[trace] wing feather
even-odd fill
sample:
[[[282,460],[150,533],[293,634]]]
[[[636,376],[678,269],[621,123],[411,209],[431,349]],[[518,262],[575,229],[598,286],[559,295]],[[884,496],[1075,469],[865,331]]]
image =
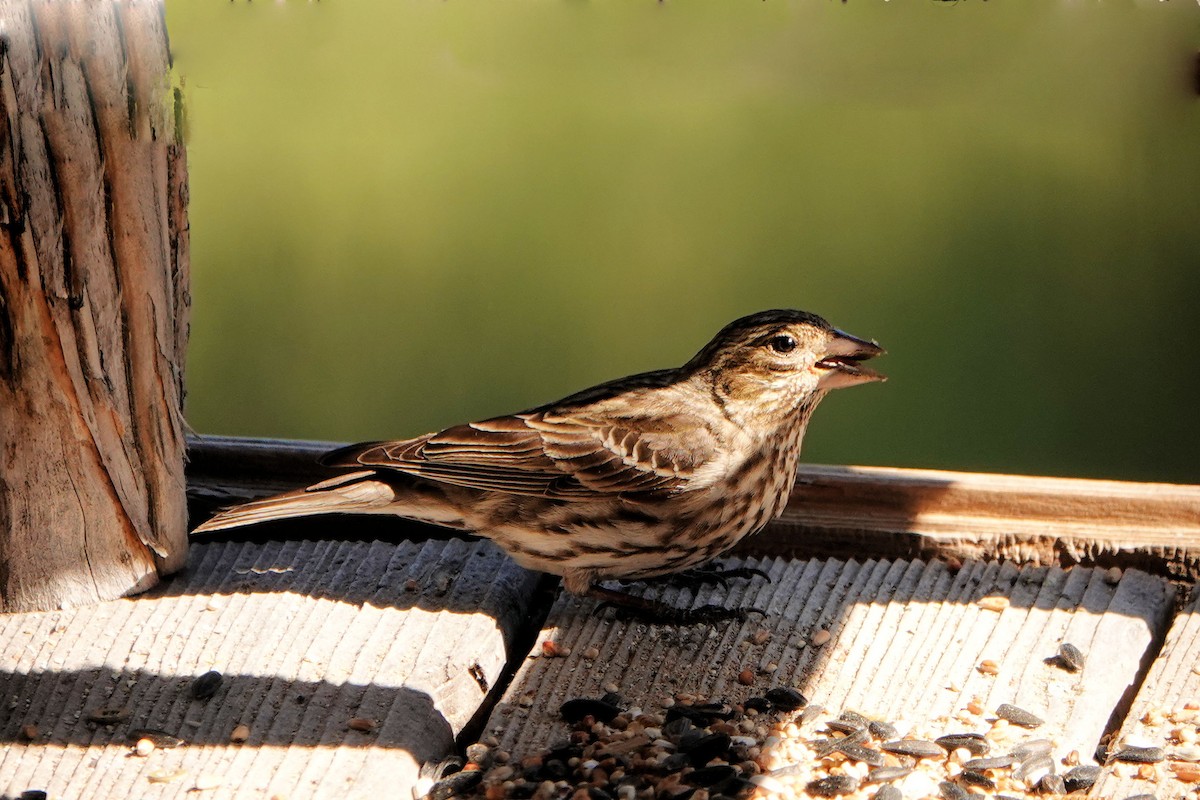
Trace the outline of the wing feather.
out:
[[[404,441],[370,443],[334,451],[321,460],[328,465],[394,470],[432,480],[476,489],[559,499],[584,499],[600,494],[670,492],[683,486],[690,476],[714,456],[716,435],[693,416],[676,414],[673,425],[663,425],[660,417],[652,420],[630,415],[618,421],[592,418],[576,408],[567,416],[546,409],[481,421]]]

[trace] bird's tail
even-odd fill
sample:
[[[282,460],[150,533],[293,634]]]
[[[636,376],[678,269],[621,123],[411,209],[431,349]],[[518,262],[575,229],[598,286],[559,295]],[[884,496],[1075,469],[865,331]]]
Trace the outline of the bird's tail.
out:
[[[396,500],[396,493],[392,486],[382,480],[371,480],[377,473],[367,470],[340,476],[303,489],[275,495],[225,509],[194,529],[193,533],[211,532],[274,520],[329,513],[370,513],[382,511]]]

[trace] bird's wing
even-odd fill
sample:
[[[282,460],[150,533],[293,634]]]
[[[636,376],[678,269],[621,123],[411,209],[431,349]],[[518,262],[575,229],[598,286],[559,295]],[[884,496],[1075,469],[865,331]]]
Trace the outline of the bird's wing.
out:
[[[665,418],[628,416],[617,419],[600,419],[579,411],[560,413],[546,410],[507,416],[458,426],[410,440],[356,445],[331,453],[321,460],[327,465],[395,470],[432,480],[477,489],[532,496],[578,499],[607,494],[671,491],[680,488],[695,470],[711,459],[716,449],[716,437],[693,416],[680,414]]]

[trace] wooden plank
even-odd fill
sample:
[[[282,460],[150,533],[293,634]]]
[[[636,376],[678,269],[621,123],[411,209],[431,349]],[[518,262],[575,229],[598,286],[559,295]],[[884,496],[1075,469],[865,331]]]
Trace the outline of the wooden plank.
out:
[[[1152,794],[1161,798],[1195,797],[1200,780],[1200,670],[1200,594],[1192,586],[1192,599],[1174,621],[1158,656],[1154,661],[1131,706],[1130,713],[1107,749],[1114,753],[1127,745],[1163,748],[1167,758],[1162,763],[1144,765],[1116,762],[1094,795],[1105,798],[1122,798],[1138,794]],[[1121,640],[1113,640],[1108,649],[1122,646]]]
[[[400,796],[415,782],[420,762],[445,757],[500,675],[540,578],[516,566],[490,543],[453,540],[418,543],[307,541],[255,543],[216,542],[194,545],[188,572],[147,595],[72,610],[0,616],[0,741],[0,795],[14,797],[31,788],[66,797],[136,796],[183,797],[209,780],[220,783],[226,797]],[[126,736],[138,728],[160,729],[188,740],[184,746],[131,758]],[[208,701],[191,697],[192,680],[212,668],[224,674],[220,690]],[[110,726],[88,721],[100,709],[120,710],[121,719]],[[379,725],[366,733],[347,727],[352,718],[374,719]],[[247,744],[231,744],[230,735],[240,723],[249,727]],[[180,775],[164,785],[151,783],[151,776]],[[37,726],[32,742],[22,732],[27,725]]]
[[[852,558],[867,553],[879,558],[1006,559],[1031,565],[1089,565],[1135,567],[1157,574],[1200,579],[1200,486],[1193,486],[884,468],[801,465],[793,495],[783,516],[757,535],[744,541],[738,553],[745,555]],[[339,444],[205,436],[189,439],[188,485],[195,520],[216,507],[316,482],[333,473],[316,465],[316,457]],[[423,535],[439,535],[426,527]]]
[[[1137,681],[1142,657],[1160,640],[1172,608],[1174,591],[1170,581],[1135,570],[1113,571],[1091,568],[1018,568],[1010,564],[971,562],[954,571],[941,562],[891,561],[787,560],[767,557],[739,562],[768,572],[770,584],[760,579],[697,591],[666,589],[656,596],[680,606],[715,603],[766,610],[766,617],[683,629],[593,616],[591,603],[564,596],[555,604],[538,642],[489,720],[484,740],[518,758],[533,755],[569,733],[557,710],[566,700],[618,691],[625,705],[660,714],[679,699],[692,697],[738,703],[778,686],[794,687],[835,714],[848,709],[895,723],[903,731],[924,737],[967,731],[986,733],[1000,753],[1024,738],[1052,738],[1059,759],[1076,750],[1085,761],[1094,750],[1127,689]],[[995,722],[1001,703],[1018,705],[1047,721],[1033,733]],[[1081,672],[1071,673],[1047,661],[1064,640],[1093,655]],[[938,793],[928,773],[905,789],[905,797]],[[999,598],[1000,611],[979,602],[982,598]],[[569,652],[567,657],[545,657],[546,641],[552,653]]]
[[[789,505],[780,519],[743,544],[743,552],[766,555],[851,557],[866,552],[878,557],[971,559],[1002,558],[1020,563],[1046,565],[1081,564],[1140,568],[1157,573],[1192,578],[1200,575],[1200,486],[883,468],[806,465],[801,468]]]

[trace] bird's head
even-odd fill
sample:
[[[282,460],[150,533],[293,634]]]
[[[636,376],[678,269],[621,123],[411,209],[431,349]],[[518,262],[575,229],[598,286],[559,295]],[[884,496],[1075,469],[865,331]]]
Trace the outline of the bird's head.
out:
[[[730,416],[744,424],[758,418],[779,419],[803,408],[811,409],[828,390],[886,379],[861,363],[885,351],[874,342],[857,338],[834,328],[821,316],[797,310],[772,310],[757,313],[736,320],[725,327],[685,367],[696,378],[708,382]]]

